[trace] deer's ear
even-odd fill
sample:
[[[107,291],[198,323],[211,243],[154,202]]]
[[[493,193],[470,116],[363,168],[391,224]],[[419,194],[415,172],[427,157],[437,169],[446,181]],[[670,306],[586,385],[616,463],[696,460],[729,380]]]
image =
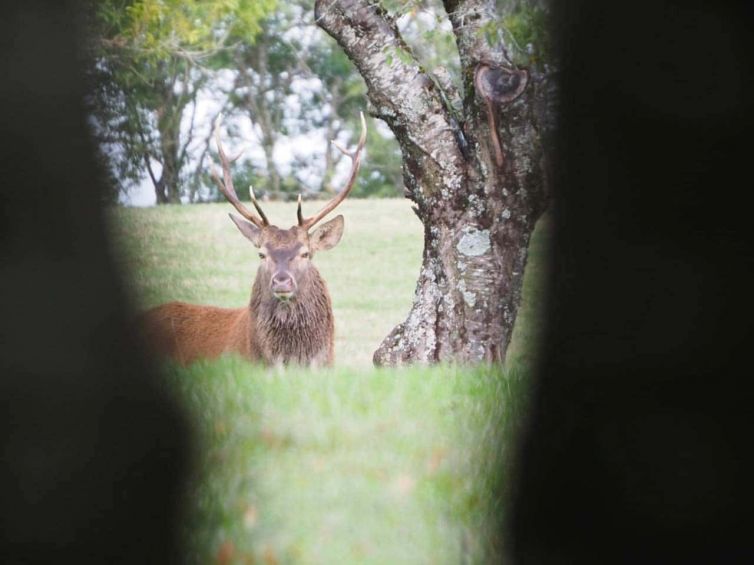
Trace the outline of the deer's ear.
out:
[[[309,237],[309,246],[312,251],[322,251],[330,249],[337,245],[342,236],[344,227],[344,219],[342,215],[338,215],[315,230]]]
[[[248,221],[229,213],[230,218],[235,224],[243,235],[253,243],[256,247],[260,247],[262,230]]]

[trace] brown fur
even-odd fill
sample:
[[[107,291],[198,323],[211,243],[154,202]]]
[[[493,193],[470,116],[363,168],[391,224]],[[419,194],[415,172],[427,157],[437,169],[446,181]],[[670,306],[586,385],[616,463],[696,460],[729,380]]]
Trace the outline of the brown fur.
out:
[[[334,322],[330,298],[325,282],[310,259],[316,250],[326,250],[337,244],[342,233],[342,215],[310,234],[298,226],[285,230],[272,226],[257,228],[237,218],[232,218],[242,233],[266,255],[257,271],[249,306],[232,309],[172,302],[155,307],[145,312],[141,320],[144,336],[153,349],[183,365],[187,365],[201,358],[214,358],[226,353],[237,353],[250,360],[270,365],[274,364],[331,365],[334,360]],[[273,292],[275,276],[289,276],[294,281],[295,291],[290,301],[278,299]]]

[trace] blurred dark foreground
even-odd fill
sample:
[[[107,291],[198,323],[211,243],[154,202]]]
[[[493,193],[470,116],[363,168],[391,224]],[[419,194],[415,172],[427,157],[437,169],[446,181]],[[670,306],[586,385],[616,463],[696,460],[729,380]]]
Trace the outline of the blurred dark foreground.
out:
[[[189,443],[184,418],[156,386],[156,376],[124,328],[127,314],[124,296],[109,256],[100,200],[104,190],[86,125],[83,102],[86,88],[78,39],[82,37],[73,2],[6,1],[0,24],[0,125],[3,148],[0,152],[0,425],[0,563],[181,563],[176,533],[181,488],[187,467]]]
[[[562,60],[560,128],[553,180],[557,196],[548,335],[529,422],[519,457],[510,532],[515,563],[753,563],[751,445],[754,416],[748,383],[751,367],[753,293],[750,196],[753,139],[754,13],[751,3],[662,1],[608,2],[580,0],[554,3],[556,40]]]

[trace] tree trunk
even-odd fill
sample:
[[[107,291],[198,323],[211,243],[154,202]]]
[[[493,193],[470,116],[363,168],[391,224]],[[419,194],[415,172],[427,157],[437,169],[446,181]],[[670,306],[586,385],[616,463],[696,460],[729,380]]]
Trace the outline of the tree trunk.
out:
[[[180,83],[179,69],[173,69],[171,77],[160,85],[161,99],[161,105],[156,109],[157,123],[157,129],[159,133],[159,150],[162,169],[159,181],[154,184],[158,204],[171,203],[180,203],[181,190],[180,181],[180,173],[185,156],[181,146],[181,122],[184,110],[193,97],[185,91],[187,80],[183,80],[181,86],[182,94],[176,94],[176,85]],[[189,73],[184,69],[184,74]]]
[[[257,124],[262,132],[260,142],[265,158],[265,167],[267,175],[264,187],[267,192],[278,195],[281,189],[281,178],[274,157],[274,150],[278,136],[278,129],[273,122],[274,118],[269,111],[270,104],[266,99],[266,94],[270,92],[275,93],[275,79],[271,74],[268,67],[268,55],[265,38],[261,38],[251,50],[240,54],[239,59],[239,83],[246,88],[246,94],[243,99],[247,111],[252,124]]]
[[[483,28],[495,18],[495,0],[447,1],[445,6],[454,29],[462,67],[464,100],[448,102],[449,92],[439,93],[438,81],[424,71],[383,9],[368,0],[317,0],[316,21],[339,43],[366,81],[373,115],[386,121],[402,148],[405,195],[416,204],[414,208],[424,227],[424,252],[414,302],[407,319],[388,335],[373,356],[375,364],[454,362],[503,362],[518,309],[530,235],[547,202],[542,135],[546,81],[540,76],[515,67],[506,57],[504,46],[490,47],[484,40]],[[458,121],[451,106],[463,106],[463,116]]]
[[[162,159],[162,170],[159,184],[161,185],[162,201],[158,192],[158,203],[176,203],[180,203],[180,195],[179,174],[180,166],[179,159],[180,137],[180,117],[182,113],[182,107],[176,117],[172,116],[166,119],[160,120],[158,124],[160,132],[160,144]]]
[[[153,183],[155,191],[156,198],[156,202],[158,205],[165,204],[169,203],[168,194],[166,188],[166,186],[161,177],[156,183]]]
[[[335,189],[332,184],[332,180],[335,172],[335,157],[331,142],[335,137],[334,129],[333,125],[335,118],[333,109],[333,114],[327,120],[325,136],[324,169],[320,189],[322,195],[335,193]]]
[[[267,119],[259,119],[259,124],[262,130],[262,140],[261,144],[264,152],[267,175],[267,188],[269,192],[275,195],[279,195],[281,188],[281,179],[274,158],[274,149],[276,141],[276,135],[271,128]]]
[[[332,183],[335,172],[335,168],[339,160],[331,142],[335,140],[340,130],[335,128],[335,124],[338,119],[341,97],[339,93],[343,80],[338,76],[333,82],[329,100],[330,113],[326,120],[325,145],[325,153],[324,151],[325,164],[320,189],[321,195],[330,194],[334,194],[336,190]],[[341,155],[339,151],[337,155]]]

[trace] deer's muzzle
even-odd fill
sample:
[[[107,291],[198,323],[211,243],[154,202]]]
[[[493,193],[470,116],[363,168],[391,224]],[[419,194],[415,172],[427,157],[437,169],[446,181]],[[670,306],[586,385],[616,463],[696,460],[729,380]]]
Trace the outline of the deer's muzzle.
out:
[[[271,284],[271,289],[274,296],[279,299],[285,300],[289,299],[294,295],[296,288],[296,284],[292,276],[288,273],[282,273],[278,272],[272,277]]]

